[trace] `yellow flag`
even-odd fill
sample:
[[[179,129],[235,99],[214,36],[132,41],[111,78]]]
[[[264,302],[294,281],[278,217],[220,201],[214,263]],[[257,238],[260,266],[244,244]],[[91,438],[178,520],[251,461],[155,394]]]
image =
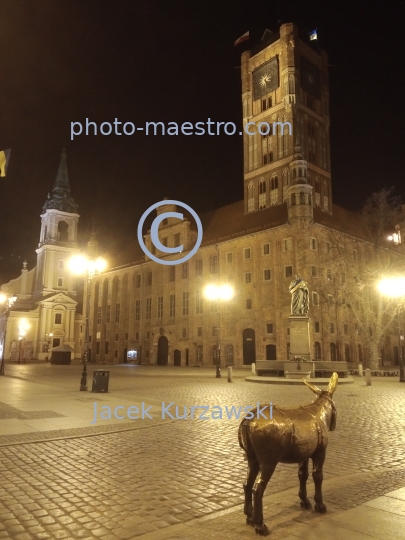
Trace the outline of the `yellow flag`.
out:
[[[11,149],[7,149],[9,150],[0,151],[0,177],[5,177],[10,157],[10,155]]]

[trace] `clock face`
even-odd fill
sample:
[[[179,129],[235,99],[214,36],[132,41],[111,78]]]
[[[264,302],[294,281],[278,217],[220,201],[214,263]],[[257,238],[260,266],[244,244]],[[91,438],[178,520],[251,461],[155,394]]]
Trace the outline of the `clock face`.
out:
[[[301,82],[302,88],[316,98],[319,99],[321,98],[321,77],[320,70],[307,60],[303,57],[301,57]]]
[[[279,86],[278,65],[278,61],[277,56],[273,58],[258,68],[254,70],[252,75],[253,81],[253,100],[259,99],[263,96],[275,90]]]

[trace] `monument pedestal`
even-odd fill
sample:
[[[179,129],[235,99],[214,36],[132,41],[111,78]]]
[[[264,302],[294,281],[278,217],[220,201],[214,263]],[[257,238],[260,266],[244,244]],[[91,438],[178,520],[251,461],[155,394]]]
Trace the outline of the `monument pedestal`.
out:
[[[293,360],[295,356],[299,356],[307,361],[311,361],[310,337],[309,330],[309,317],[305,315],[289,315],[290,333],[290,342],[289,361]]]

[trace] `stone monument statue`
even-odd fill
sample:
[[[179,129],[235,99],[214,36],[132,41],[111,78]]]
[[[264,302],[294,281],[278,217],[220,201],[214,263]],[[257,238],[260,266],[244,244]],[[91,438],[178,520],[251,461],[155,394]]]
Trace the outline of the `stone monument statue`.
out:
[[[289,290],[292,295],[291,304],[291,315],[307,315],[309,310],[309,295],[308,286],[306,282],[296,275],[289,285]]]

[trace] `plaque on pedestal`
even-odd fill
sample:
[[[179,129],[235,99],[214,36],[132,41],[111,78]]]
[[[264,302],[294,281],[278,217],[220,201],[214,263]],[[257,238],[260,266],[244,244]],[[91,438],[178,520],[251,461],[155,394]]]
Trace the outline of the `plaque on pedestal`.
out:
[[[310,361],[311,357],[309,323],[309,317],[305,315],[289,315],[290,327],[290,342],[289,361],[293,360],[296,355],[308,361]]]

